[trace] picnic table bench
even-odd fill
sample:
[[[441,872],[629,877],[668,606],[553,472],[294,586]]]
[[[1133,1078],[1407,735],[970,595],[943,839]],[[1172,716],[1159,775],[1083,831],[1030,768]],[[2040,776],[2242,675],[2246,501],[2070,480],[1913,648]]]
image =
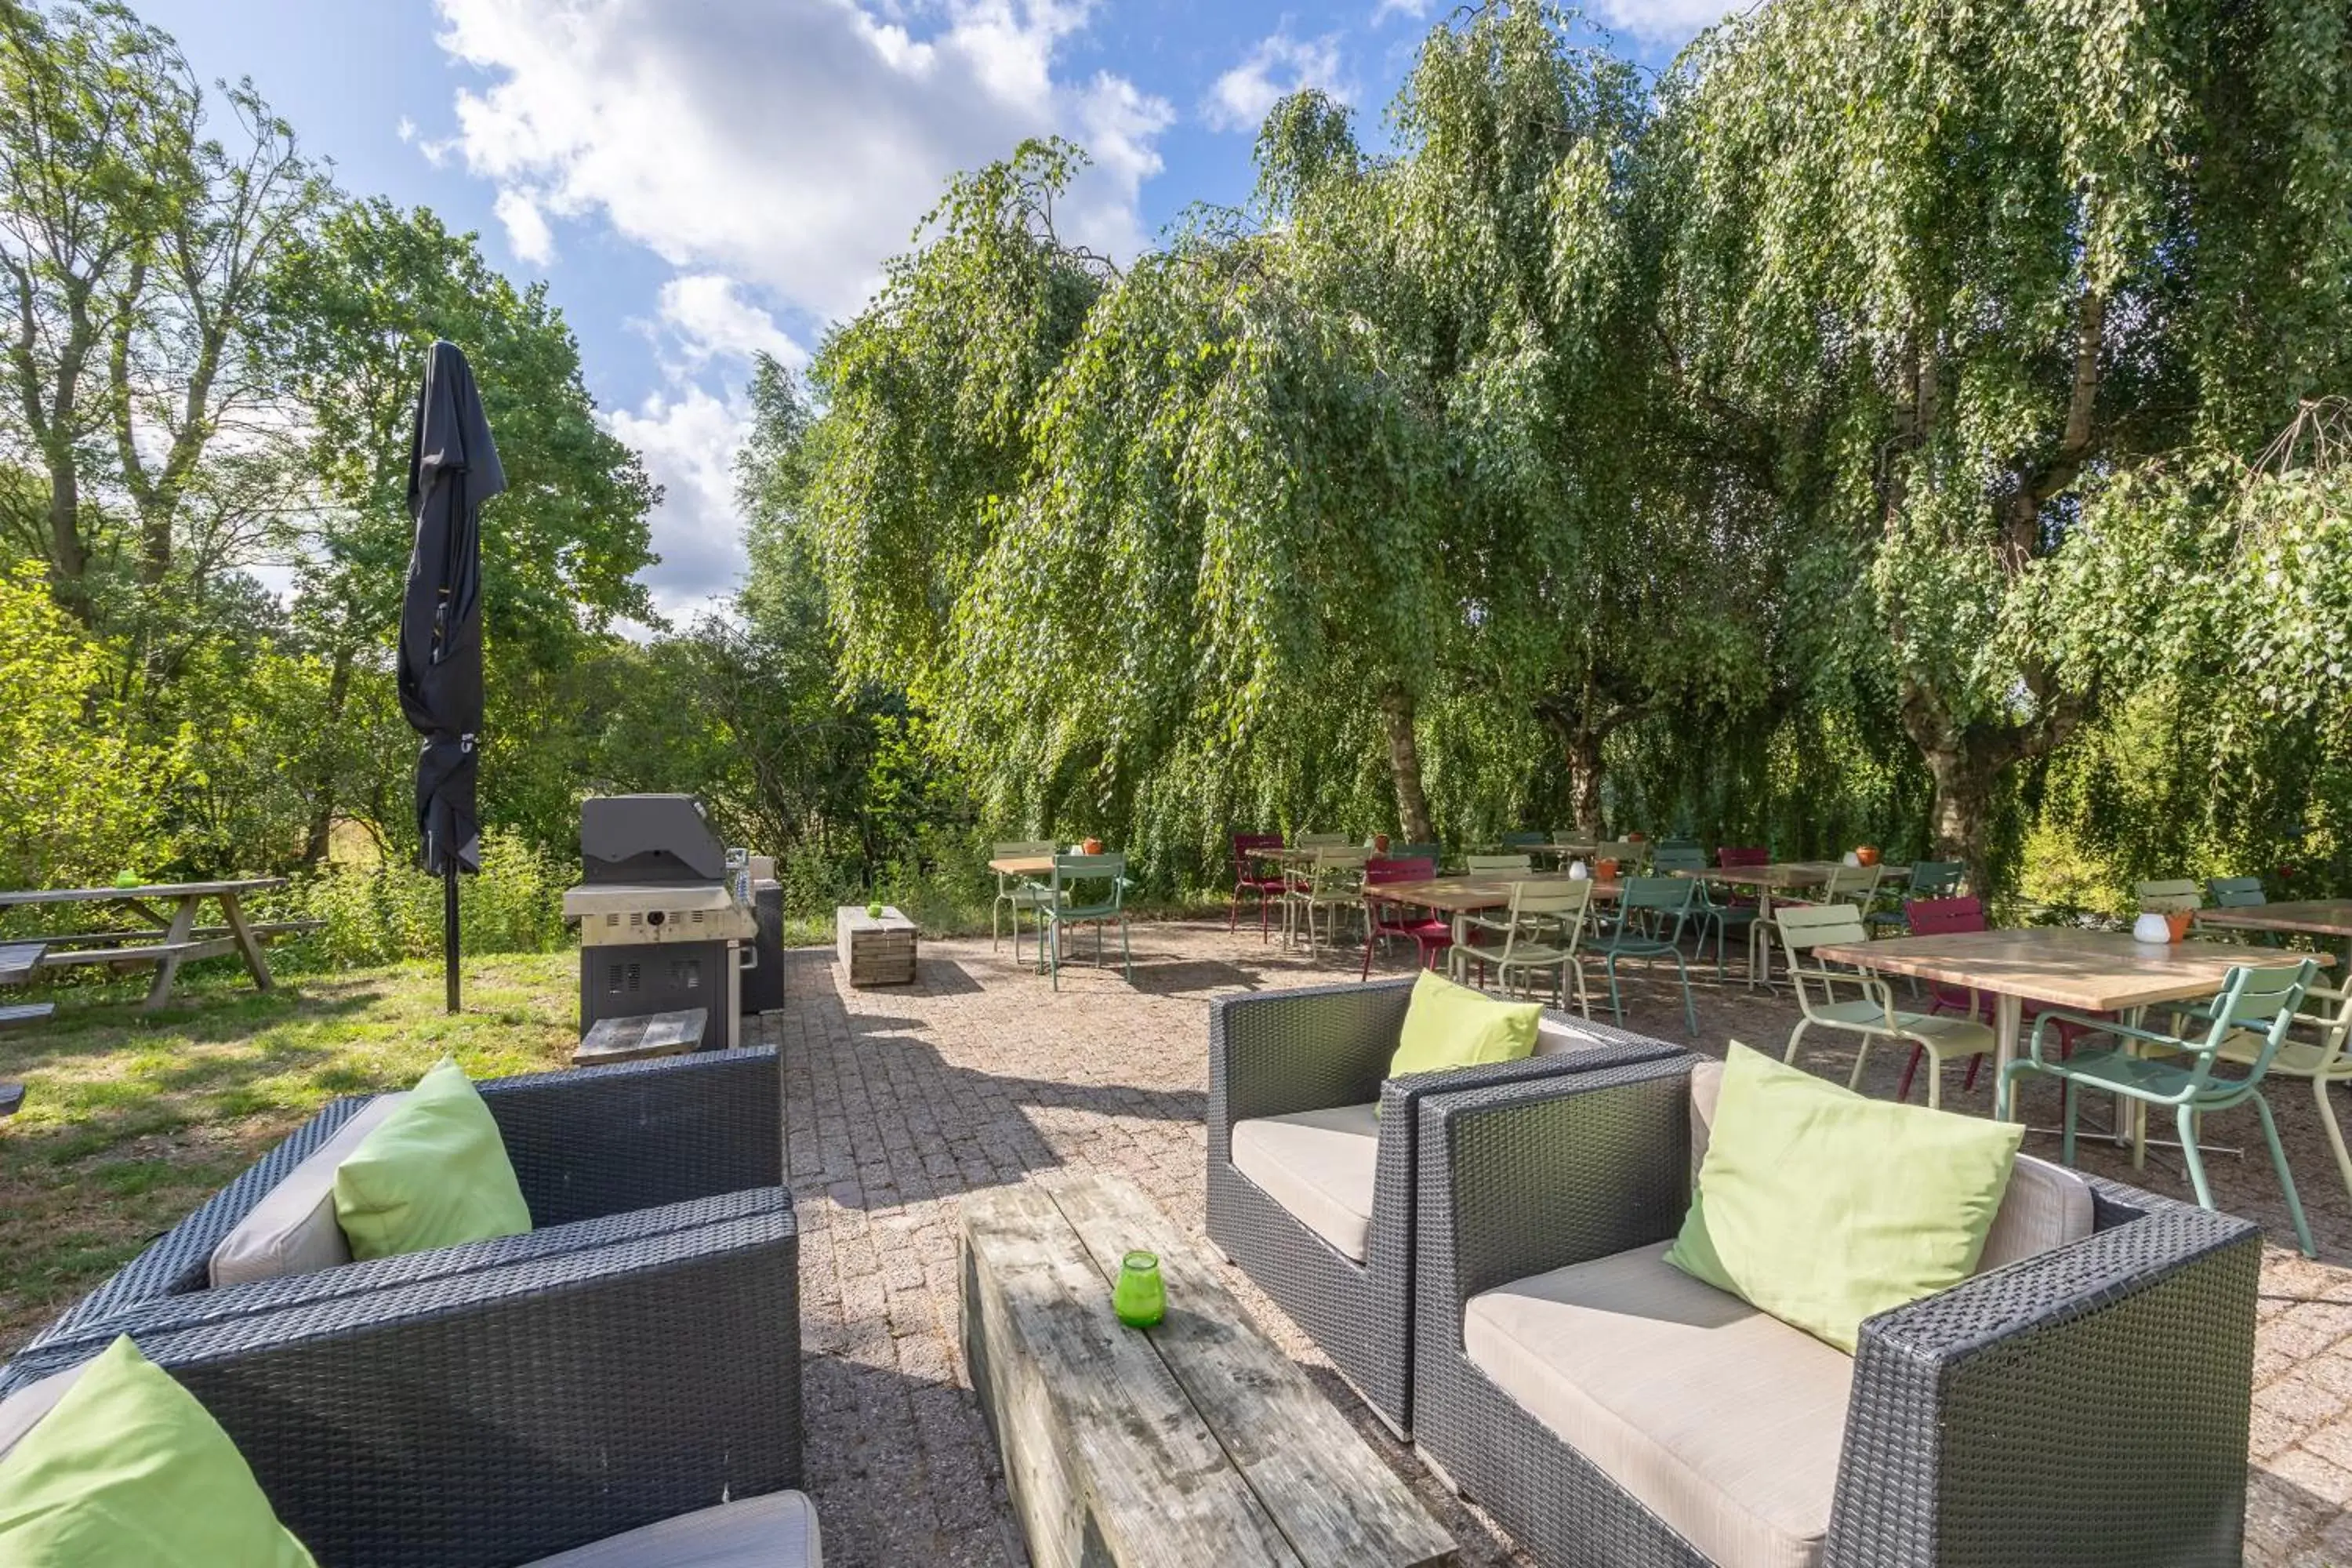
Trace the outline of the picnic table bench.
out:
[[[164,1005],[182,963],[236,952],[241,956],[258,990],[268,991],[273,984],[261,942],[269,936],[316,929],[320,922],[304,920],[255,924],[245,920],[240,900],[245,894],[286,887],[284,878],[250,878],[181,883],[0,892],[0,909],[89,903],[121,909],[149,923],[150,929],[81,932],[39,939],[38,968],[103,964],[119,972],[151,963],[157,973],[142,1007],[151,1010]],[[198,928],[195,916],[206,900],[218,903],[225,924]],[[6,963],[0,960],[0,983],[5,983]]]
[[[42,955],[43,944],[37,942],[0,943],[0,984],[22,984],[32,973]],[[54,1012],[54,1004],[45,1002],[0,1005],[0,1028],[16,1027],[47,1019]],[[26,1096],[25,1086],[15,1081],[0,1081],[0,1120],[14,1115],[21,1109]]]

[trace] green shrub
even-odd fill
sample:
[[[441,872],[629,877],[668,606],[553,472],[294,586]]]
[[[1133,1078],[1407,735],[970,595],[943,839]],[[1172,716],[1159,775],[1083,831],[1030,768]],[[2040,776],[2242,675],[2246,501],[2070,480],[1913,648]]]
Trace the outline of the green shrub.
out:
[[[291,966],[336,969],[438,955],[442,949],[442,881],[405,864],[337,867],[290,888],[273,917],[322,920],[323,929],[285,947]],[[562,947],[568,940],[562,915],[562,890],[578,879],[574,868],[510,836],[494,832],[484,835],[482,874],[460,879],[460,943],[465,954],[537,952]]]

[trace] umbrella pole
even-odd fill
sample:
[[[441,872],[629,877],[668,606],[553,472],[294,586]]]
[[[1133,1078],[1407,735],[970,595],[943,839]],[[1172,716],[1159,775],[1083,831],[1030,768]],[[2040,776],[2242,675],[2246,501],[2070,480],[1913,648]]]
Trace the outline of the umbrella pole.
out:
[[[460,1011],[458,874],[456,856],[446,858],[444,871],[444,933],[446,1012],[454,1016]]]

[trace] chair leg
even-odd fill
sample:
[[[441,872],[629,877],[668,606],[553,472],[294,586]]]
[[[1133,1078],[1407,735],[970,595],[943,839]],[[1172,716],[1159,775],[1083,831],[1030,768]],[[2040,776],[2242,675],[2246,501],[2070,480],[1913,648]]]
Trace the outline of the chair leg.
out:
[[[1896,1099],[1898,1103],[1906,1101],[1910,1089],[1926,1051],[1924,1047],[1915,1045],[1898,1084]]]
[[[1368,981],[1370,965],[1373,955],[1374,939],[1372,932],[1368,930],[1365,943],[1360,980]]]
[[[2077,1086],[2072,1079],[2062,1079],[2063,1109],[2062,1163],[2070,1168],[2074,1166],[2077,1121]]]
[[[1929,1069],[1927,1103],[1930,1110],[1940,1110],[1941,1062],[1931,1058],[1928,1065]]]
[[[1679,951],[1673,951],[1672,955],[1675,963],[1685,1003],[1686,1031],[1695,1037],[1698,1033],[1694,995],[1685,964]]]
[[[998,922],[1001,910],[1006,900],[1001,894],[992,901],[992,953],[998,950],[999,939]],[[1017,932],[1017,910],[1016,912],[1016,934]]]
[[[1603,955],[1605,972],[1609,983],[1613,1022],[1622,1026],[1622,1009],[1616,969],[1616,955],[1612,952]]]
[[[2315,1247],[2294,1179],[2277,1133],[2273,1114],[2264,1095],[2257,1089],[2253,1097],[2272,1161],[2282,1186],[2303,1256],[2315,1258]]]
[[[2328,1081],[2326,1078],[2314,1078],[2313,1086],[2323,1126],[2326,1132],[2337,1164],[2338,1170],[2348,1194],[2352,1194],[2352,1153],[2348,1153],[2346,1142],[2327,1092]]]
[[[2197,1121],[2195,1112],[2187,1106],[2177,1109],[2176,1119],[2178,1134],[2194,1193],[2200,1206],[2211,1211],[2215,1208],[2200,1151],[2196,1141]],[[2268,1120],[2264,1117],[2265,1131],[2269,1134]]]
[[[1129,922],[1122,910],[1118,919],[1122,939],[1122,962],[1126,982],[1131,986],[1133,983],[1131,951]]]
[[[1848,1087],[1851,1091],[1859,1092],[1862,1077],[1866,1066],[1867,1055],[1871,1043],[1870,1037],[1864,1036],[1857,1046],[1855,1062],[1850,1074]]]
[[[1784,1064],[1792,1066],[1797,1065],[1801,1041],[1810,1026],[1811,1019],[1801,1018],[1791,1030],[1784,1052]]]

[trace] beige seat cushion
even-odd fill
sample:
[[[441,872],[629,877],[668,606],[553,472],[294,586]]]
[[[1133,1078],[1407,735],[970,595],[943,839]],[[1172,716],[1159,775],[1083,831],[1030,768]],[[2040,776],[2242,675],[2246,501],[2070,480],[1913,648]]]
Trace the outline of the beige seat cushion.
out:
[[[335,1215],[334,1189],[336,1169],[406,1097],[405,1091],[382,1094],[350,1118],[265,1195],[214,1249],[209,1261],[209,1280],[214,1288],[316,1271],[352,1262],[351,1249]]]
[[[1989,1231],[1977,1269],[1979,1273],[2088,1237],[2094,1230],[2094,1204],[2090,1185],[2077,1172],[2021,1152],[2015,1159],[2011,1182]],[[1724,1066],[1718,1061],[1698,1063],[1691,1075],[1693,1177],[1703,1161],[1719,1093]]]
[[[783,1491],[718,1505],[537,1561],[526,1568],[822,1568],[821,1544],[816,1516],[807,1499],[798,1491]]]
[[[86,1363],[34,1381],[0,1400],[0,1457],[5,1457],[68,1391],[80,1375]]]
[[[1845,1354],[1666,1265],[1661,1243],[1517,1281],[1471,1299],[1464,1313],[1465,1352],[1491,1380],[1710,1560],[1725,1568],[1814,1568],[1828,1524],[1841,1457],[1853,1363]]]
[[[1545,1017],[1538,1025],[1538,1037],[1532,1054],[1541,1056],[1591,1049],[1604,1043],[1601,1037],[1580,1028],[1577,1025]]]
[[[1376,1181],[1379,1128],[1375,1104],[1363,1104],[1239,1121],[1231,1130],[1232,1156],[1234,1166],[1341,1255],[1360,1263],[1365,1258]]]

